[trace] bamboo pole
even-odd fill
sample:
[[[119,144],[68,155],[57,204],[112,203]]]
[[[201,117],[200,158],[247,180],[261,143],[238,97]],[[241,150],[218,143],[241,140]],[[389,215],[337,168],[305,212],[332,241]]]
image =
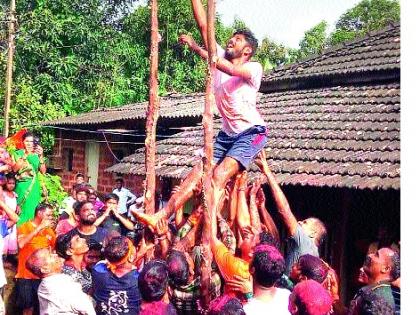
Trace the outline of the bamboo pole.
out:
[[[213,84],[213,76],[216,69],[213,57],[216,55],[215,29],[214,25],[215,19],[215,0],[209,0],[207,8],[207,27],[208,61],[206,87],[205,107],[202,121],[204,130],[204,153],[205,157],[204,166],[203,197],[203,202],[208,211],[212,212],[215,200],[209,195],[214,193],[212,187],[212,175],[213,143],[213,136],[214,134],[212,109],[215,103]],[[201,285],[202,305],[206,310],[210,302],[210,285],[212,254],[210,247],[210,231],[204,228],[202,236],[203,259],[201,267]]]
[[[158,84],[158,43],[159,39],[158,28],[158,4],[157,0],[150,0],[151,12],[151,32],[150,55],[150,67],[149,90],[149,103],[147,113],[146,129],[145,152],[146,182],[145,180],[145,198],[144,202],[145,206],[145,211],[147,214],[151,214],[155,213],[155,199],[156,177],[155,172],[156,150],[156,132],[159,109]]]
[[[7,55],[6,78],[5,96],[4,111],[4,122],[3,135],[8,138],[9,132],[9,116],[11,100],[12,90],[12,85],[13,63],[14,49],[15,27],[15,21],[16,23],[15,15],[16,5],[15,0],[10,0],[10,8],[8,20],[8,51]]]

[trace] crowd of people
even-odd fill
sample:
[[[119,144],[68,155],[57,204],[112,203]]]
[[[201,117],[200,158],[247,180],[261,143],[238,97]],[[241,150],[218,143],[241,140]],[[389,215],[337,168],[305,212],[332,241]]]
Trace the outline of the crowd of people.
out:
[[[117,179],[115,191],[104,195],[98,194],[84,179],[82,174],[77,175],[70,196],[64,200],[59,210],[39,201],[34,206],[33,214],[21,215],[30,206],[19,207],[22,203],[16,184],[22,177],[14,157],[2,159],[7,168],[2,169],[2,193],[0,197],[1,218],[0,223],[1,239],[5,254],[17,255],[16,292],[16,304],[24,314],[254,314],[262,311],[269,314],[395,314],[399,312],[399,257],[397,249],[378,246],[369,252],[361,269],[359,280],[363,286],[347,307],[340,301],[338,277],[336,273],[319,255],[319,247],[326,235],[326,228],[322,221],[313,217],[298,222],[292,211],[285,195],[277,183],[262,150],[255,161],[261,171],[261,177],[250,183],[244,170],[228,181],[218,200],[208,209],[203,203],[203,178],[202,165],[198,164],[183,182],[174,188],[168,201],[153,215],[144,214],[144,197],[138,198],[125,187],[122,179]],[[262,185],[263,181],[268,184],[287,236],[286,249],[282,251],[280,234],[272,217],[266,208],[265,194]],[[206,282],[202,265],[208,254],[201,241],[203,232],[210,236],[208,247],[213,262]],[[24,134],[28,148],[27,155],[35,155],[42,162],[41,150],[31,152],[30,144],[34,135]],[[4,269],[0,264],[0,286],[5,284]]]

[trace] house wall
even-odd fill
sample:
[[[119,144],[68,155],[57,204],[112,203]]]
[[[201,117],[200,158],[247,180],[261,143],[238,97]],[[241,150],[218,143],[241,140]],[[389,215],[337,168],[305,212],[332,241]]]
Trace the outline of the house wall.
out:
[[[53,153],[49,158],[49,165],[50,171],[61,177],[62,184],[66,191],[70,192],[75,180],[76,173],[81,173],[85,175],[86,181],[90,182],[88,176],[87,149],[87,143],[90,141],[96,141],[99,139],[91,139],[86,136],[79,134],[58,133],[53,149]],[[115,154],[119,159],[134,152],[139,146],[135,144],[119,143],[109,143],[112,153],[105,142],[99,142],[99,161],[97,187],[97,191],[102,194],[108,193],[112,191],[115,185],[115,179],[120,177],[124,178],[125,186],[138,196],[143,192],[143,177],[135,175],[122,175],[105,172],[105,169],[116,163],[117,161],[113,154]],[[69,164],[69,152],[72,152],[72,162]],[[68,168],[71,163],[71,170]]]

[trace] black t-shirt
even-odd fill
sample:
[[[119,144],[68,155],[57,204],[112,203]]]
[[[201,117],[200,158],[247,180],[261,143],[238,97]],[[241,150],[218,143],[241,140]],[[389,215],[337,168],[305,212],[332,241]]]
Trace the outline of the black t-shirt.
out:
[[[91,247],[92,244],[97,243],[101,244],[103,247],[104,240],[106,237],[108,233],[109,232],[105,229],[100,227],[97,227],[96,232],[92,234],[88,235],[82,233],[76,228],[74,229],[80,237],[85,238],[87,242],[89,247]],[[69,232],[69,233],[73,231],[73,230]]]

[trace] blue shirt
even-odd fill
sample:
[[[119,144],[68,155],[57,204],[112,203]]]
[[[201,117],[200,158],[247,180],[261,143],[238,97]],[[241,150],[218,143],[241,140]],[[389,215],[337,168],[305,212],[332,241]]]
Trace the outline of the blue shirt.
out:
[[[92,269],[93,287],[93,297],[96,302],[96,311],[98,315],[106,315],[111,314],[116,315],[120,314],[129,315],[138,315],[140,303],[141,300],[138,285],[138,279],[139,273],[137,270],[133,270],[121,277],[119,277],[112,273],[107,267],[105,263],[99,263]]]

